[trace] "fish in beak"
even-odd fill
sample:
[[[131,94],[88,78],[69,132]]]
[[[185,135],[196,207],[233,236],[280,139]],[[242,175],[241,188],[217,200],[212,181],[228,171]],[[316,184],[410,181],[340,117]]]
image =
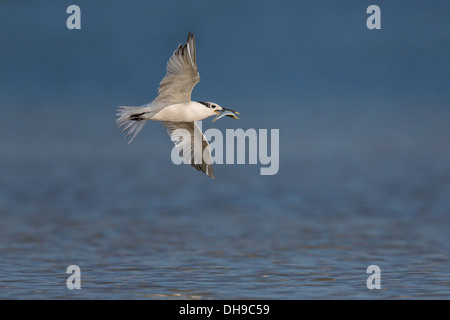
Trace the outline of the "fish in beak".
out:
[[[218,114],[212,121],[214,122],[225,116],[232,117],[230,118],[236,119],[240,119],[235,115],[240,113],[235,111],[234,111],[230,109],[222,108],[222,110],[217,110],[216,113]]]

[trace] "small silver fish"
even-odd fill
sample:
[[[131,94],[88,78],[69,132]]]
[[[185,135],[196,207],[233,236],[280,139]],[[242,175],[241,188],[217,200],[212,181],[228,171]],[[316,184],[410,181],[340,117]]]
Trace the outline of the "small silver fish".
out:
[[[219,111],[218,115],[212,120],[214,122],[225,116],[228,116],[234,119],[240,119],[235,115],[240,113],[238,112],[227,109],[225,109],[220,111]]]

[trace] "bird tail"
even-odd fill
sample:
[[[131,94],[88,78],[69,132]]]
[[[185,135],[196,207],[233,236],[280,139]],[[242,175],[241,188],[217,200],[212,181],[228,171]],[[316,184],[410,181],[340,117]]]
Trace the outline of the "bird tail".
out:
[[[116,122],[119,128],[123,128],[123,132],[126,132],[127,137],[132,136],[129,142],[130,144],[142,129],[146,121],[144,116],[147,112],[145,107],[143,107],[119,106],[117,114],[118,118]]]

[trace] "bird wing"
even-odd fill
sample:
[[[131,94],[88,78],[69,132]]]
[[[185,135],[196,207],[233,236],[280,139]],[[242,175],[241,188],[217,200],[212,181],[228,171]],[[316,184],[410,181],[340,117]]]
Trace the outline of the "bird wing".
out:
[[[190,163],[195,168],[206,174],[213,179],[215,179],[213,172],[210,146],[207,140],[196,123],[192,122],[171,122],[163,121],[162,123],[167,129],[168,133],[178,150],[180,155],[184,158],[185,163]]]
[[[158,90],[158,95],[155,101],[164,102],[168,102],[173,104],[191,101],[191,93],[195,85],[201,80],[197,68],[196,56],[195,39],[193,34],[189,33],[186,45],[179,45],[167,63],[166,75],[160,83]]]

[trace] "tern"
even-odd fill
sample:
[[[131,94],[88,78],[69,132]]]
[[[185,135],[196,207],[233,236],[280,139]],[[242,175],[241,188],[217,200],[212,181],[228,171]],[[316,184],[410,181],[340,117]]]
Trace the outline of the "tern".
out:
[[[194,34],[189,32],[186,45],[180,44],[167,63],[166,74],[159,85],[157,97],[151,102],[140,107],[130,106],[119,106],[117,124],[125,132],[127,137],[131,136],[129,143],[138,135],[147,120],[160,121],[165,127],[181,156],[196,169],[215,179],[212,168],[210,147],[208,141],[195,121],[199,121],[216,114],[214,121],[226,116],[236,119],[238,112],[220,106],[216,103],[200,101],[191,101],[191,94],[194,87],[200,80],[197,67],[195,41]],[[202,140],[201,147],[195,148],[194,137],[201,136]]]

